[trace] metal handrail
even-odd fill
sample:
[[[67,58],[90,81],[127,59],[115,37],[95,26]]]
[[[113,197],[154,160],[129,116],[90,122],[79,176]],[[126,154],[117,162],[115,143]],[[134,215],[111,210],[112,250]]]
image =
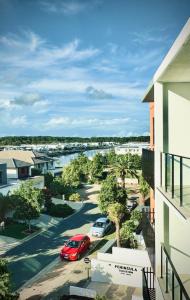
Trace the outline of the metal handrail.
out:
[[[175,268],[169,255],[167,252],[167,251],[163,244],[162,243],[162,247],[161,247],[163,250],[172,268],[174,274],[180,286],[180,288],[182,291],[186,299],[186,300],[190,300],[190,298],[185,288],[184,287],[184,286]]]

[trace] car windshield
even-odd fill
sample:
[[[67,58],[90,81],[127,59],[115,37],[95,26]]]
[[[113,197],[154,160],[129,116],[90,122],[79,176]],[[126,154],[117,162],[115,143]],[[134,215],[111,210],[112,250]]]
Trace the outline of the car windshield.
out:
[[[80,244],[80,242],[78,242],[80,241],[70,240],[64,245],[71,248],[78,248]]]
[[[104,228],[105,227],[105,223],[101,222],[95,222],[93,226],[94,227],[100,228]]]

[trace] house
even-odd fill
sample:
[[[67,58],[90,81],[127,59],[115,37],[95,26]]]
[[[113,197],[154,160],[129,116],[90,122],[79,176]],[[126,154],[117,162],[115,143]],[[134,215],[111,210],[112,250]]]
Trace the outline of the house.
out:
[[[0,151],[0,160],[8,159],[12,159],[17,160],[18,165],[21,164],[23,168],[26,166],[22,165],[25,163],[26,164],[27,163],[26,167],[27,167],[31,166],[31,170],[33,168],[39,169],[43,174],[47,172],[53,168],[54,164],[54,160],[43,153],[39,153],[35,151],[14,150],[6,150],[4,151]],[[28,173],[30,175],[31,175],[29,171]],[[28,171],[26,170],[25,170],[26,172]]]
[[[0,159],[0,163],[5,163],[7,167],[7,178],[10,179],[21,179],[28,178],[30,175],[31,177],[31,167],[32,165],[28,163],[27,162],[12,158],[7,158],[9,159]]]
[[[1,163],[0,161],[0,186],[2,185],[6,185],[7,183],[7,168],[6,163]]]
[[[189,138],[190,122],[190,19],[189,19],[153,77],[152,81],[142,101],[151,103],[154,107],[154,164],[155,162],[154,173],[155,209],[155,237],[156,245],[155,250],[156,258],[155,262],[156,290],[156,299],[163,300],[163,299],[186,300],[190,300],[190,241],[189,237],[190,227],[190,142]],[[143,290],[144,299],[151,299],[149,281],[149,275],[147,272]]]

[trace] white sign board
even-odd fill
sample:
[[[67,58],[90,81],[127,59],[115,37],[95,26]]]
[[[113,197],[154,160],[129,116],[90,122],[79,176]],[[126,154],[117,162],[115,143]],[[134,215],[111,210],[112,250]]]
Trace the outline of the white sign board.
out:
[[[91,280],[93,281],[111,283],[122,285],[125,285],[133,287],[138,287],[142,288],[142,268],[143,267],[126,264],[100,260],[92,259],[91,262]]]

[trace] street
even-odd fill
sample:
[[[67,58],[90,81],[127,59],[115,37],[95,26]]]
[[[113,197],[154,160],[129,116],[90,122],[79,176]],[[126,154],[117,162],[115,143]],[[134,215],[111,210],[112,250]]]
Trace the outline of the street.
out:
[[[11,273],[11,277],[13,285],[13,289],[16,290],[19,288],[44,268],[54,260],[59,255],[59,251],[62,246],[65,239],[67,239],[73,235],[79,233],[89,233],[90,224],[96,220],[100,215],[97,205],[94,203],[86,202],[81,210],[68,218],[69,219],[62,220],[58,225],[50,227],[48,230],[43,232],[31,239],[25,242],[10,250],[6,252],[6,257],[9,261],[9,269]]]

